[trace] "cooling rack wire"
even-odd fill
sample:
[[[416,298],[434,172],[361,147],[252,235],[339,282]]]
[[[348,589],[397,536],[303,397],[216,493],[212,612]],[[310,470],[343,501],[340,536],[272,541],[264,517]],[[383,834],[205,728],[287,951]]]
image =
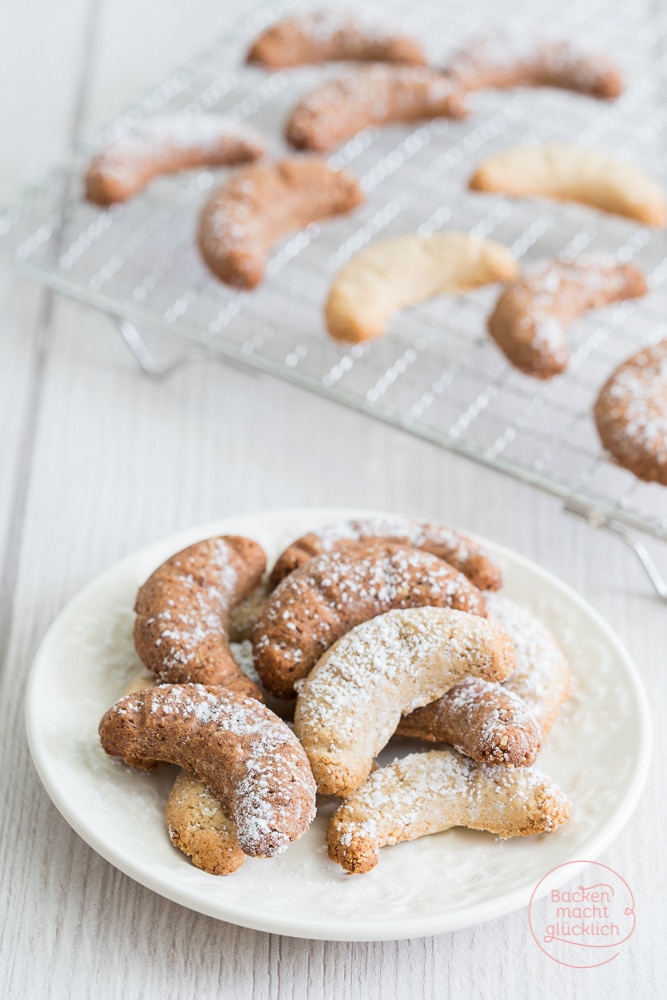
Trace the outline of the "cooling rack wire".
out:
[[[540,33],[546,23],[553,35],[577,39],[611,53],[621,64],[629,86],[613,104],[550,89],[481,92],[470,98],[471,114],[465,122],[433,121],[410,127],[365,130],[328,157],[331,166],[351,169],[360,180],[367,201],[353,216],[311,225],[287,240],[270,256],[263,285],[251,292],[234,291],[214,279],[200,262],[193,239],[198,209],[219,175],[207,170],[159,179],[135,200],[104,211],[82,201],[80,175],[91,152],[157,112],[224,113],[233,121],[246,122],[268,137],[274,154],[286,151],[281,128],[299,95],[339,68],[309,67],[271,73],[242,63],[249,39],[278,16],[305,4],[271,0],[210,49],[176,71],[59,168],[0,215],[0,259],[42,283],[108,313],[146,374],[159,379],[194,357],[231,361],[290,381],[560,497],[566,509],[616,533],[635,550],[660,596],[667,600],[667,587],[643,543],[629,529],[667,540],[667,493],[664,486],[644,483],[612,463],[600,448],[590,411],[597,392],[614,367],[636,349],[667,337],[667,243],[664,233],[582,207],[468,192],[465,183],[481,158],[508,146],[562,140],[608,149],[664,178],[667,164],[667,8],[651,0],[609,5],[608,0],[581,0],[577,5],[491,0],[465,5],[422,0],[393,0],[382,5],[382,16],[405,26],[425,43],[432,62],[441,64],[464,41],[495,26]],[[573,260],[580,252],[613,254],[620,261],[634,261],[647,274],[650,295],[585,315],[571,329],[571,360],[566,374],[544,383],[513,370],[485,335],[485,321],[498,290],[486,288],[461,297],[439,298],[394,317],[385,339],[348,348],[333,343],[325,334],[321,308],[334,273],[371,240],[413,231],[425,235],[445,229],[464,230],[505,243],[521,264],[556,255]],[[162,344],[166,336],[188,346],[183,355],[166,365],[157,361],[152,343]]]

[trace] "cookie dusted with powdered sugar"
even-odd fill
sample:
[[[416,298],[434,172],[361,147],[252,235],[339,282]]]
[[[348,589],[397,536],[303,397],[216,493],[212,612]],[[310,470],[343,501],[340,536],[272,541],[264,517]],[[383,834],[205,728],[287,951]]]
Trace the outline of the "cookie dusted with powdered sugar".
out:
[[[145,666],[160,682],[179,683],[196,682],[227,685],[233,680],[239,681],[247,692],[253,689],[261,699],[259,691],[239,668],[229,648],[229,619],[233,607],[249,595],[261,581],[266,561],[264,551],[252,540],[237,536],[221,536],[196,543],[171,557],[159,566],[139,590],[135,606],[134,642],[138,654]]]
[[[226,875],[233,873],[243,864],[245,856],[239,845],[236,826],[230,814],[230,809],[211,793],[207,786],[192,772],[180,771],[168,799],[165,814],[169,836],[174,846],[190,858],[195,866],[211,874]]]
[[[488,619],[505,631],[514,648],[515,668],[502,685],[469,678],[451,689],[439,699],[404,717],[397,730],[400,735],[453,745],[459,751],[481,762],[529,766],[534,762],[556,719],[563,703],[571,693],[571,671],[563,652],[549,631],[536,616],[502,595],[490,594],[487,598]]]
[[[617,368],[602,389],[594,406],[594,416],[602,444],[613,456],[617,462],[643,480],[667,485],[667,339],[633,355]]]
[[[405,545],[426,551],[445,561],[468,577],[479,589],[499,590],[502,585],[502,571],[484,548],[467,536],[444,526],[398,515],[378,515],[370,517],[336,522],[310,532],[293,542],[278,558],[270,574],[270,583],[275,586],[287,575],[315,556],[332,551],[350,542],[364,542],[376,540]]]
[[[401,716],[430,703],[469,675],[502,682],[515,666],[512,645],[501,629],[480,617],[448,608],[424,607],[388,611],[348,631],[324,654],[307,678],[299,683],[294,726],[309,759],[319,792],[347,796],[360,787],[371,771],[374,759],[394,733]]]
[[[508,33],[500,31],[489,36],[476,39],[455,54],[445,70],[464,90],[477,90],[487,88],[509,88],[519,86],[543,86],[560,88],[599,98],[612,99],[620,96],[623,90],[621,74],[611,60],[603,54],[583,50],[570,41],[544,38],[536,38],[524,33]]]
[[[323,10],[298,14],[285,18],[266,29],[252,44],[246,61],[274,69],[341,60],[399,63],[424,66],[426,60],[420,44],[403,33],[389,31],[386,27],[363,20],[347,11]]]
[[[628,263],[618,263],[610,258],[586,258],[570,262],[555,260],[544,261],[532,266],[516,281],[503,290],[488,321],[488,332],[511,363],[522,371],[537,378],[548,379],[565,370],[568,362],[567,328],[577,317],[590,310],[615,302],[644,295],[647,290],[646,279],[638,268]]]
[[[253,642],[256,669],[266,689],[279,698],[294,697],[294,683],[306,676],[325,651],[342,635],[360,623],[392,609],[428,606],[449,607],[485,616],[485,603],[481,592],[463,575],[431,553],[412,548],[379,541],[352,542],[311,559],[284,579],[271,595],[264,612],[254,629]]]
[[[104,206],[131,198],[142,190],[157,176],[194,168],[238,164],[258,159],[265,153],[265,143],[255,131],[215,115],[189,115],[182,113],[158,116],[145,121],[128,133],[113,141],[94,157],[87,168],[84,180],[86,197],[91,202]]]
[[[331,169],[324,160],[308,157],[294,157],[266,165],[257,164],[241,170],[213,192],[202,209],[199,221],[198,244],[205,263],[219,279],[233,286],[246,289],[253,288],[262,280],[266,259],[274,244],[284,236],[303,229],[311,223],[352,211],[364,200],[358,183],[350,173]]]
[[[99,729],[101,744],[107,754],[124,759],[142,759],[173,763],[193,772],[228,809],[236,829],[240,848],[246,854],[257,857],[271,857],[281,853],[307,830],[315,815],[315,784],[306,755],[298,740],[284,722],[257,701],[218,687],[187,685],[167,685],[142,691],[122,698],[102,718]]]
[[[459,119],[467,115],[462,90],[443,74],[426,67],[375,65],[349,71],[346,75],[324,82],[304,97],[293,109],[286,127],[286,138],[295,148],[326,152],[348,140],[368,126],[411,122],[439,117]]]
[[[502,838],[553,832],[570,817],[571,805],[558,785],[535,768],[500,768],[478,763],[447,749],[408,756],[374,772],[354,795],[343,803],[332,817],[327,834],[328,856],[350,873],[366,873],[376,866],[380,847],[416,839],[458,826],[492,833]]]

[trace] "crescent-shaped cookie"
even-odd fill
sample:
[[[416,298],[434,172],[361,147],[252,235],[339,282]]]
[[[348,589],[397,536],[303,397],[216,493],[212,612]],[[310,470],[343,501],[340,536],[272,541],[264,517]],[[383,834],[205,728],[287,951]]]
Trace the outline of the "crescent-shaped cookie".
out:
[[[602,443],[618,463],[642,480],[667,485],[667,339],[662,341],[633,355],[617,368],[602,388],[594,407],[595,420]]]
[[[229,648],[228,624],[232,608],[251,593],[260,582],[265,568],[265,554],[259,545],[250,539],[236,536],[222,536],[199,542],[177,553],[159,566],[139,590],[135,606],[134,642],[138,655],[146,667],[160,682],[179,683],[195,682],[227,685],[236,678],[249,690],[250,681],[238,666]],[[261,698],[259,690],[253,685],[257,696]]]
[[[667,223],[667,202],[662,188],[641,169],[601,150],[562,144],[528,147],[515,147],[491,156],[479,166],[469,182],[470,189],[487,192],[498,192],[518,196],[551,198],[557,200],[578,202],[603,211],[630,218],[651,226],[662,227]]]
[[[360,787],[372,770],[374,758],[394,734],[401,716],[435,700],[467,676],[502,682],[515,666],[512,645],[502,630],[483,618],[447,608],[423,607],[388,612],[361,624],[339,639],[322,657],[304,681],[299,684],[294,726],[308,757],[320,793],[348,796]]]
[[[463,92],[442,73],[426,67],[375,64],[351,71],[336,79],[325,81],[304,97],[294,108],[287,123],[286,138],[295,148],[326,152],[346,141],[368,126],[410,122],[438,117],[463,118],[467,113],[463,99]]]
[[[173,763],[195,773],[214,795],[227,805],[236,828],[241,851],[251,856],[270,857],[279,854],[306,831],[315,815],[315,786],[306,755],[298,740],[284,722],[257,701],[221,688],[187,684],[161,686],[124,697],[108,710],[101,720],[99,730],[101,744],[108,755],[125,759],[142,759]]]
[[[497,242],[477,238],[465,233],[451,232],[423,237],[408,235],[374,243],[354,256],[337,274],[331,287],[325,307],[326,326],[329,333],[336,340],[355,343],[381,337],[391,317],[397,311],[442,294],[459,294],[492,282],[513,280],[517,273],[517,265],[505,247]]]
[[[237,164],[258,159],[265,153],[265,144],[261,137],[251,129],[232,123],[222,116],[210,115],[193,116],[180,113],[160,116],[149,119],[130,132],[112,142],[92,159],[87,169],[84,180],[86,197],[91,202],[104,206],[131,198],[146,187],[156,176],[193,168]]]
[[[269,577],[270,584],[275,587],[284,577],[315,556],[331,551],[349,543],[377,540],[405,545],[424,550],[439,557],[464,574],[479,589],[499,590],[503,583],[501,570],[484,548],[471,538],[444,526],[398,515],[390,514],[336,522],[304,535],[291,544],[278,558]]]
[[[410,755],[374,772],[354,795],[342,804],[332,817],[327,834],[328,856],[350,873],[367,873],[377,864],[379,847],[415,839],[459,826],[492,833],[502,838],[552,832],[570,816],[571,805],[556,783],[535,768],[500,768],[478,763],[458,755],[455,751],[434,751]]]
[[[165,815],[170,839],[175,846],[190,858],[195,866],[211,874],[224,875],[233,873],[244,863],[245,856],[239,845],[236,826],[230,812],[197,776],[191,772],[182,770],[177,777],[167,802]]]
[[[630,263],[618,263],[612,260],[584,258],[570,263],[555,260],[543,262],[533,267],[502,292],[488,321],[488,332],[513,365],[525,373],[543,379],[548,379],[562,372],[568,364],[567,326],[586,311],[629,298],[643,296],[647,290],[646,280],[640,270]]]
[[[254,628],[253,643],[256,669],[266,690],[280,698],[294,697],[294,683],[306,676],[325,651],[341,636],[360,623],[392,609],[429,606],[449,607],[485,616],[485,603],[482,594],[467,578],[437,557],[419,549],[375,541],[349,544],[314,558],[287,576],[273,592],[262,615]]]
[[[536,616],[502,595],[488,594],[486,601],[489,620],[503,629],[514,647],[516,663],[511,675],[501,684],[469,679],[447,692],[443,697],[403,718],[397,731],[401,735],[436,742],[450,743],[459,751],[481,762],[528,766],[534,762],[556,719],[563,703],[571,694],[571,672],[565,656],[550,632]]]
[[[240,288],[251,289],[262,280],[266,258],[274,244],[284,236],[304,228],[311,223],[333,216],[350,212],[362,202],[363,196],[356,179],[349,172],[333,170],[322,159],[294,157],[267,165],[254,165],[239,171],[225,183],[215,190],[203,207],[199,220],[198,243],[204,260],[213,273],[224,282]]]
[[[496,33],[477,39],[454,55],[445,70],[464,90],[476,90],[486,88],[509,88],[519,86],[545,86],[566,89],[595,97],[609,99],[618,97],[623,91],[622,79],[616,66],[604,54],[582,51],[569,40],[536,39],[524,34]]]
[[[403,34],[393,33],[377,25],[365,23],[348,12],[331,10],[300,13],[284,19],[270,26],[252,43],[246,61],[274,69],[341,60],[399,63],[424,65],[426,61],[422,48],[416,41]]]

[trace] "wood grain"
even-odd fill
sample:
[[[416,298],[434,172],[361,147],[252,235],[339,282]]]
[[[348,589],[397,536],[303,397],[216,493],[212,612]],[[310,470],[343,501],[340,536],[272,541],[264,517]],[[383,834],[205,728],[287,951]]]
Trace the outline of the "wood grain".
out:
[[[414,513],[488,536],[536,560],[577,589],[615,628],[639,665],[660,722],[667,700],[664,676],[665,612],[621,543],[564,516],[555,500],[282,383],[222,366],[194,366],[159,387],[140,377],[108,319],[42,292],[26,281],[0,276],[0,415],[2,430],[0,496],[2,671],[0,690],[4,800],[0,818],[0,892],[6,914],[0,933],[0,995],[13,998],[224,997],[282,1000],[287,998],[500,997],[568,996],[580,1000],[659,996],[667,984],[663,848],[666,728],[658,723],[649,789],[624,831],[601,858],[624,875],[637,896],[637,932],[612,966],[587,972],[565,969],[546,959],[529,937],[525,911],[459,933],[401,942],[350,944],[292,940],[227,925],[165,901],[115,870],[79,839],[52,806],[32,767],[23,730],[22,709],[26,676],[37,645],[53,617],[82,586],[123,555],[171,532],[236,512],[309,505],[364,505]],[[0,107],[0,133],[14,134],[30,108],[38,117],[3,160],[0,200],[11,199],[25,179],[34,179],[74,140],[120,110],[134,95],[238,15],[244,4],[191,0],[172,5],[145,0],[64,0],[56,6],[13,0],[0,11],[3,69],[16,100]],[[48,101],[40,101],[45,82],[33,72],[39,60],[48,79]]]

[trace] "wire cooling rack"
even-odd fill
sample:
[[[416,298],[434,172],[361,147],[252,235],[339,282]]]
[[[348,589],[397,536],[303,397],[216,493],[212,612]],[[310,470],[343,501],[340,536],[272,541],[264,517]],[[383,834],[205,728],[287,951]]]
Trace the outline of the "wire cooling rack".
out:
[[[663,177],[667,163],[667,8],[647,0],[610,6],[608,0],[581,0],[576,5],[549,1],[486,0],[467,5],[421,0],[384,3],[383,12],[425,43],[432,62],[441,64],[465,40],[498,27],[574,38],[613,54],[629,82],[623,98],[611,104],[551,89],[484,92],[470,96],[471,115],[465,122],[434,121],[416,126],[365,130],[335,152],[328,162],[352,170],[361,181],[367,202],[352,216],[312,225],[283,242],[270,257],[263,284],[252,292],[235,292],[213,278],[201,262],[194,241],[198,210],[212,185],[226,174],[206,170],[159,179],[131,202],[102,211],[81,199],[81,176],[90,152],[156,113],[184,109],[194,113],[215,111],[251,125],[269,138],[275,155],[286,152],[281,129],[297,97],[341,67],[311,67],[271,73],[243,63],[251,37],[281,14],[304,4],[268,2],[214,47],[174,73],[41,184],[0,215],[0,258],[45,284],[113,314],[140,361],[149,357],[140,330],[163,330],[226,359],[269,372],[551,492],[594,522],[630,526],[667,539],[667,491],[660,485],[643,483],[611,462],[600,448],[590,411],[597,392],[614,367],[637,349],[667,336],[667,243],[664,233],[582,207],[468,192],[466,182],[479,160],[504,147],[547,141],[569,141],[609,149]],[[571,359],[567,373],[544,384],[515,371],[485,335],[485,320],[499,291],[486,288],[464,296],[439,298],[393,317],[387,337],[371,344],[341,347],[326,337],[322,307],[333,275],[354,253],[374,239],[415,231],[424,234],[451,228],[502,241],[522,263],[541,258],[603,251],[636,263],[648,274],[649,296],[597,311],[577,321],[571,331]]]

